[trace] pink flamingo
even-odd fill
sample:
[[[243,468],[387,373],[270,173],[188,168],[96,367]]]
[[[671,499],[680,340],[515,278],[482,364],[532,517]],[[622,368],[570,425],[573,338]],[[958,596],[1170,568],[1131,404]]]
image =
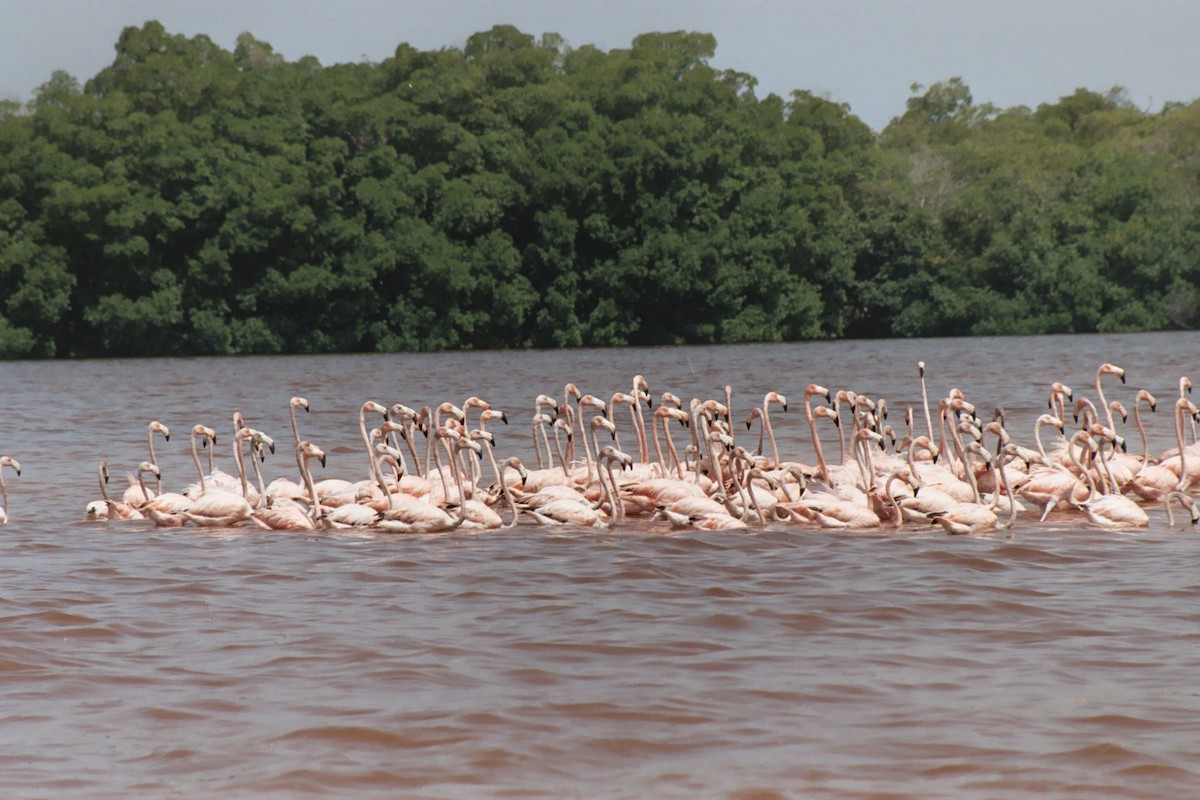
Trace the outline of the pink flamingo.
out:
[[[134,504],[122,501],[114,501],[109,497],[106,486],[109,480],[108,462],[102,459],[99,463],[99,483],[103,500],[98,503],[103,505],[105,510],[101,511],[95,502],[88,505],[88,518],[99,519],[138,520],[145,518]]]
[[[302,482],[308,487],[309,495],[314,500],[309,508],[294,499],[284,499],[274,503],[268,507],[257,509],[252,513],[252,519],[259,528],[274,530],[313,530],[323,524],[323,511],[318,501],[309,463],[313,459],[319,460],[323,468],[326,462],[325,453],[317,446],[307,441],[301,441],[296,444],[297,464]]]

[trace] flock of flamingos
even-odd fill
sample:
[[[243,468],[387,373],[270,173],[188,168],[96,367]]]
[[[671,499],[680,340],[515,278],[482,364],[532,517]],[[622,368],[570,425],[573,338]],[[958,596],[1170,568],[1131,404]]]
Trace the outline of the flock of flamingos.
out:
[[[488,426],[508,422],[506,414],[479,397],[419,410],[367,400],[358,413],[363,455],[358,479],[314,478],[314,462],[326,466],[321,447],[301,437],[297,409],[309,410],[305,398],[290,398],[292,438],[284,447],[234,413],[231,448],[236,475],[215,467],[218,433],[200,424],[189,431],[197,481],[178,492],[164,490],[154,451],[156,434],[169,440],[169,430],[157,420],[148,424],[149,461],[142,461],[119,499],[109,496],[107,462],[99,464],[100,499],[87,504],[86,517],[96,520],[146,520],[158,526],[252,526],[275,530],[364,528],[407,534],[502,528],[527,523],[611,528],[633,518],[651,519],[639,529],[741,529],[783,522],[811,528],[873,529],[938,524],[949,534],[973,534],[1012,527],[1018,519],[1060,516],[1107,528],[1134,530],[1150,525],[1147,508],[1162,504],[1173,527],[1175,502],[1194,525],[1200,513],[1188,489],[1200,481],[1200,443],[1194,434],[1200,414],[1188,398],[1191,381],[1180,377],[1178,398],[1171,402],[1177,448],[1154,456],[1149,452],[1141,410],[1155,411],[1158,401],[1143,388],[1132,400],[1133,423],[1141,439],[1141,452],[1131,452],[1116,426],[1130,416],[1121,401],[1107,402],[1101,382],[1107,375],[1125,382],[1124,370],[1107,362],[1097,369],[1093,399],[1057,382],[1049,386],[1048,411],[1035,420],[1031,448],[1017,443],[1001,408],[983,417],[957,388],[930,407],[923,361],[918,366],[923,408],[906,407],[901,438],[887,421],[887,400],[809,384],[801,399],[817,463],[791,461],[779,452],[771,422],[772,407],[788,410],[787,398],[770,391],[746,417],[733,418],[731,388],[719,399],[683,401],[668,392],[655,404],[645,378],[635,375],[630,392],[615,392],[607,402],[567,384],[561,401],[542,394],[534,401],[532,427],[536,466],[512,457],[497,460]],[[295,453],[296,474],[264,482],[261,465],[277,448]],[[0,480],[6,520],[9,495],[2,478],[5,465],[20,473],[18,461],[0,456]],[[628,437],[629,448],[621,447],[618,420]]]

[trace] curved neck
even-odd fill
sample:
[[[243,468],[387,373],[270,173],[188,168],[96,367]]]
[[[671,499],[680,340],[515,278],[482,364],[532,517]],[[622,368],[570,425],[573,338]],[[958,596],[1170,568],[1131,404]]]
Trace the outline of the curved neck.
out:
[[[205,475],[198,453],[196,441],[197,435],[193,433],[191,441],[191,449],[194,462],[198,472],[199,477],[200,491],[202,495],[206,492]]]

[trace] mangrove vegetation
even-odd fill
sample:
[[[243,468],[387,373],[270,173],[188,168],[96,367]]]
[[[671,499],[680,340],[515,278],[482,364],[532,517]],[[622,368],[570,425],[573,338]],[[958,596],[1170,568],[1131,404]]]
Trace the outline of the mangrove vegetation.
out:
[[[914,88],[903,113],[877,134],[842,105],[804,90],[759,98],[752,75],[710,67],[717,41],[704,32],[647,33],[610,52],[500,26],[472,36],[463,48],[421,51],[403,43],[383,62],[322,65],[311,56],[289,61],[247,33],[230,53],[204,36],[174,35],[153,22],[123,30],[112,63],[84,83],[56,71],[27,104],[0,103],[0,357],[382,351],[1145,330],[1195,326],[1200,316],[1200,103],[1170,104],[1154,114],[1132,106],[1121,89],[1077,91],[1053,104],[1003,109],[977,103],[959,78]]]

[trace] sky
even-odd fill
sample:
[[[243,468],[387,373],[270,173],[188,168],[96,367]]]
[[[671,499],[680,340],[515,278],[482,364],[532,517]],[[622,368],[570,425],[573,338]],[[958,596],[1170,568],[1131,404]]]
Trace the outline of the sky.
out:
[[[927,85],[959,75],[968,85],[976,103],[989,102],[1001,108],[1052,103],[1081,87],[1102,93],[1119,84],[1137,107],[1154,112],[1166,101],[1190,102],[1200,96],[1200,2],[1194,0],[589,0],[204,0],[189,2],[154,0],[0,0],[0,97],[26,102],[57,68],[66,71],[83,83],[113,61],[115,43],[122,28],[155,19],[172,34],[204,34],[231,51],[240,32],[249,32],[290,61],[312,54],[323,64],[386,60],[402,42],[424,51],[463,46],[470,34],[508,23],[529,34],[559,33],[570,47],[627,48],[640,32],[685,30],[712,33],[718,42],[710,66],[748,73],[758,79],[758,97],[804,89],[843,104],[877,132],[903,112],[913,83]]]

